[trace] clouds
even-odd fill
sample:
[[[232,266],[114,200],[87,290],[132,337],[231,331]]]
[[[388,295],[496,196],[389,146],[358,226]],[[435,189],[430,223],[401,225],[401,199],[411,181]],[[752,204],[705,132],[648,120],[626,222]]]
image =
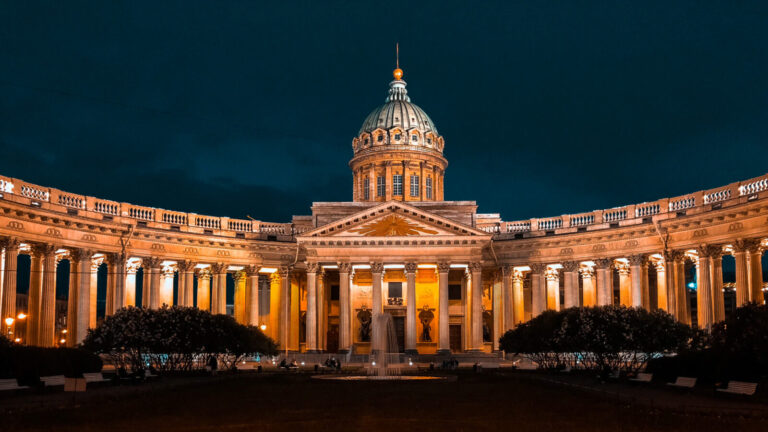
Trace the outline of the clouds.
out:
[[[0,31],[0,173],[78,193],[186,211],[281,221],[309,212],[310,201],[351,200],[350,142],[366,115],[385,98],[395,41],[401,42],[401,59],[412,100],[428,112],[446,139],[446,199],[477,199],[481,211],[500,212],[509,220],[610,207],[689,192],[765,173],[768,105],[767,51],[764,4],[715,3],[695,10],[663,3],[548,4],[524,3],[472,8],[460,4],[444,10],[427,4],[410,5],[407,15],[362,4],[319,5],[314,3],[267,5],[235,1],[162,3],[115,2],[73,6],[50,2],[7,5]]]

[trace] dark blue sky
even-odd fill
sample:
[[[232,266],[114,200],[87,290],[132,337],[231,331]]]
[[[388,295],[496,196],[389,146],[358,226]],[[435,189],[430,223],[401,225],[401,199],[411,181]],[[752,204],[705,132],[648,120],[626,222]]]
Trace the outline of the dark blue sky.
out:
[[[481,212],[501,212],[505,220],[555,215],[623,205],[707,188],[768,173],[768,3],[756,2],[545,1],[465,2],[385,2],[377,6],[363,2],[256,2],[246,1],[104,1],[0,1],[0,174],[70,191],[139,204],[217,215],[287,222],[292,214],[308,214],[311,201],[351,200],[351,140],[367,114],[384,100],[393,67],[395,41],[401,43],[401,62],[412,100],[428,112],[447,141],[446,200],[477,200]]]

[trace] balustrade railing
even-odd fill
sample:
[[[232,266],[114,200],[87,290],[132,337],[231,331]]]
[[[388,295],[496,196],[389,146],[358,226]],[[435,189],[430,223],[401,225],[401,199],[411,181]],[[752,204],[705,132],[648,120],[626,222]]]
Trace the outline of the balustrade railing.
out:
[[[695,198],[691,196],[687,196],[682,198],[674,200],[670,200],[669,205],[669,211],[673,212],[687,209],[695,206]]]
[[[230,219],[228,223],[229,230],[240,232],[252,232],[252,222],[248,220],[244,220]]]
[[[162,221],[170,224],[187,225],[188,223],[188,218],[186,214],[184,213],[166,212],[168,211],[162,213]]]
[[[595,220],[595,214],[588,214],[586,215],[582,215],[572,216],[570,219],[570,227],[579,227],[593,224]]]
[[[507,232],[514,233],[518,233],[527,232],[531,231],[531,222],[511,222],[507,224]]]
[[[143,220],[150,221],[154,220],[154,210],[150,209],[138,207],[131,207],[128,212],[128,216],[132,218]]]
[[[70,195],[61,194],[58,198],[58,204],[73,208],[80,209],[86,209],[86,199],[82,197]]]
[[[25,197],[42,201],[48,201],[50,195],[49,191],[36,187],[29,185],[22,185],[21,187],[20,194]]]
[[[704,194],[703,200],[705,204],[710,204],[727,200],[731,197],[731,189],[723,189],[713,192]]]
[[[555,219],[538,220],[538,230],[551,230],[555,229],[562,228],[563,224],[563,221],[560,217]]]
[[[764,191],[768,190],[768,178],[764,178],[756,181],[750,182],[739,187],[740,196],[750,195]]]
[[[221,222],[219,218],[199,216],[195,218],[195,226],[206,228],[217,229],[221,229]]]
[[[604,222],[608,222],[608,223],[621,221],[627,218],[627,209],[619,209],[615,210],[606,211],[603,218]]]
[[[14,184],[12,182],[4,180],[5,179],[0,179],[0,192],[11,193],[13,193]]]
[[[95,201],[93,211],[104,214],[111,215],[119,215],[120,207],[119,203],[100,201]]]
[[[640,218],[651,216],[655,215],[660,213],[661,206],[657,203],[645,205],[642,204],[637,206],[635,212],[635,217]]]

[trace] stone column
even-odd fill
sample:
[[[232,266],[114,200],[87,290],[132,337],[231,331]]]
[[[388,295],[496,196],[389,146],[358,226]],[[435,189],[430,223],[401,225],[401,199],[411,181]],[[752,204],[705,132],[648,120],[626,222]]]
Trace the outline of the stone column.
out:
[[[236,321],[241,324],[247,324],[246,307],[247,298],[246,295],[246,291],[247,277],[244,271],[237,271],[233,273],[234,287],[234,303],[233,314]]]
[[[685,256],[682,252],[674,262],[675,268],[675,276],[677,296],[678,320],[683,323],[690,325],[692,324],[690,304],[690,300],[688,294],[685,279]]]
[[[515,316],[514,306],[514,289],[512,280],[514,276],[514,271],[512,266],[506,264],[501,266],[502,287],[503,299],[503,326],[502,333],[503,333],[514,328],[515,323],[514,314]],[[493,312],[498,313],[498,310]]]
[[[81,252],[75,249],[69,251],[69,290],[68,297],[67,320],[67,332],[66,343],[68,347],[74,347],[77,333],[77,319],[78,297],[78,293],[80,285],[79,281],[81,276],[79,272]]]
[[[632,282],[630,275],[631,270],[629,264],[622,261],[614,261],[619,275],[619,303],[623,306],[630,307],[633,305],[632,290]],[[639,269],[636,273],[638,276],[638,288],[639,286]]]
[[[291,312],[291,276],[292,266],[284,265],[278,270],[281,283],[281,293],[279,331],[279,344],[281,349],[287,351],[290,345],[290,328],[291,324],[290,320]]]
[[[42,289],[40,307],[40,314],[37,340],[37,344],[44,347],[54,347],[56,342],[55,325],[56,315],[55,311],[56,301],[56,272],[57,262],[55,252],[57,247],[50,245],[46,245],[41,251],[43,258],[43,272]]]
[[[532,291],[532,313],[531,318],[534,318],[546,310],[547,303],[545,283],[545,274],[547,267],[545,264],[530,264],[531,271]]]
[[[150,308],[151,300],[151,270],[150,266],[151,258],[142,258],[141,267],[143,271],[142,286],[142,308]]]
[[[247,295],[246,311],[247,319],[247,324],[253,326],[259,326],[260,321],[259,298],[259,274],[260,266],[252,265],[246,268],[247,282],[247,287],[246,291]]]
[[[664,311],[669,311],[668,300],[669,302],[669,295],[667,291],[667,276],[665,266],[665,260],[662,259],[654,262],[654,267],[656,271],[657,301],[657,308]]]
[[[377,318],[383,313],[382,290],[382,283],[383,263],[377,262],[370,262],[370,269],[372,276],[372,319],[371,350],[371,354],[381,346],[382,330],[380,326],[380,320]]]
[[[27,311],[26,326],[26,334],[23,338],[23,343],[30,345],[38,345],[38,327],[40,319],[40,307],[42,294],[43,272],[43,259],[47,245],[32,245]]]
[[[350,273],[351,267],[350,263],[338,263],[339,275],[339,338],[339,353],[348,353],[351,349],[351,323],[350,318],[351,313],[350,284]]]
[[[462,278],[462,305],[464,313],[463,320],[463,349],[466,351],[472,349],[472,322],[471,315],[472,317],[471,278],[471,273],[467,266]]]
[[[323,352],[327,350],[326,336],[327,332],[327,307],[326,282],[325,278],[326,274],[324,268],[321,266],[318,270],[317,279],[317,331],[318,335],[317,337],[318,351]]]
[[[512,326],[514,326],[525,321],[525,309],[524,286],[523,288],[524,278],[522,273],[518,270],[512,271],[512,285],[513,307],[513,319]]]
[[[107,285],[106,316],[110,316],[126,305],[125,299],[126,295],[125,291],[126,277],[125,271],[126,267],[126,258],[124,254],[120,253],[111,253],[106,256],[108,267],[108,281]]]
[[[722,246],[718,246],[712,249],[711,261],[712,269],[711,275],[712,281],[713,311],[713,315],[714,323],[720,322],[725,319],[723,284],[722,261]]]
[[[212,277],[210,268],[203,268],[199,270],[198,276],[197,299],[197,308],[206,311],[211,311],[211,281]]]
[[[736,306],[740,307],[749,302],[750,295],[749,280],[749,269],[747,261],[747,256],[749,245],[743,240],[737,240],[734,245],[735,271]]]
[[[136,306],[136,277],[139,263],[135,261],[126,263],[125,268],[125,284],[124,297],[122,303],[118,304],[119,307]]]
[[[79,254],[78,260],[79,264],[79,284],[77,296],[77,319],[75,339],[75,344],[81,343],[87,335],[87,331],[90,325],[91,313],[91,294],[90,296],[91,286],[92,260],[93,252],[89,250],[77,250],[75,253]]]
[[[161,269],[159,294],[160,300],[160,306],[166,305],[170,307],[174,305],[173,296],[173,292],[174,278],[176,270],[173,266],[167,266]]]
[[[552,310],[559,311],[560,307],[559,270],[554,268],[547,268],[545,275],[546,281],[546,303],[547,301],[546,310]]]
[[[194,288],[194,282],[195,272],[194,272],[196,264],[190,261],[181,261],[178,265],[180,277],[183,274],[184,285],[182,306],[192,307],[194,302],[193,294]]]
[[[160,306],[162,301],[160,293],[161,271],[161,262],[159,258],[154,257],[149,259],[148,263],[150,270],[150,283],[149,287],[150,297],[150,309],[158,309]]]
[[[641,280],[642,298],[642,303],[644,308],[649,312],[651,308],[650,295],[649,272],[649,261],[646,256],[646,258],[642,266]]]
[[[701,246],[698,250],[698,260],[696,268],[697,272],[697,291],[698,327],[702,329],[710,330],[713,322],[713,318],[712,295],[710,270],[711,262],[710,257],[712,249],[708,246]]]
[[[226,279],[227,265],[223,263],[219,263],[211,265],[212,280],[211,301],[211,313],[216,314],[226,314]]]
[[[594,268],[586,266],[579,269],[582,280],[582,287],[583,307],[593,307],[597,305],[597,294],[595,285]]]
[[[307,268],[306,272],[307,278],[307,291],[306,330],[306,348],[307,352],[318,352],[317,341],[317,272],[320,266],[316,263],[307,263]]]
[[[0,324],[3,335],[8,335],[9,329],[5,322],[5,318],[17,318],[16,307],[17,275],[17,262],[20,242],[16,238],[8,237],[0,240],[5,251],[2,292],[2,298]]]
[[[437,267],[438,273],[439,292],[438,293],[439,297],[438,340],[438,354],[450,354],[449,314],[449,308],[448,281],[450,267],[450,263],[446,262],[440,262]]]
[[[683,253],[680,251],[665,251],[664,254],[664,264],[663,262],[666,280],[665,285],[667,293],[667,307],[666,311],[674,316],[678,320],[680,320],[679,307],[680,299],[676,281],[676,277],[675,262],[681,259]]]
[[[389,201],[393,199],[393,182],[391,162],[389,161],[384,162],[385,166],[385,201]]]
[[[484,349],[482,321],[482,293],[483,289],[482,278],[482,264],[479,262],[474,262],[470,264],[470,268],[472,275],[472,348],[476,351],[481,351]]]
[[[417,328],[416,305],[416,297],[415,280],[417,268],[417,264],[413,262],[407,262],[404,267],[406,278],[406,322],[405,353],[409,355],[417,355]]]
[[[749,250],[749,261],[750,301],[762,305],[764,302],[764,295],[762,290],[763,286],[762,267],[761,258],[762,260],[762,252],[759,240],[754,239],[750,245]]]
[[[631,280],[631,301],[630,305],[633,307],[641,307],[644,305],[643,300],[643,275],[642,273],[646,258],[645,255],[639,254],[641,255],[634,255],[629,257]],[[624,294],[624,286],[622,280],[621,293],[622,297]],[[620,275],[622,275],[622,271],[620,269]],[[624,304],[623,299],[621,304]]]
[[[491,310],[493,327],[491,339],[493,352],[499,352],[499,340],[502,329],[503,310],[502,295],[502,289],[500,285],[502,281],[501,273],[495,272],[490,284],[492,304]]]
[[[578,274],[577,272],[579,263],[574,261],[563,262],[564,292],[564,307],[567,308],[575,307],[579,306],[578,279]]]
[[[613,302],[612,286],[610,284],[611,279],[608,274],[608,273],[612,271],[612,259],[596,259],[597,297],[597,305],[600,306],[611,305]]]
[[[103,262],[103,258],[91,258],[90,275],[90,284],[89,293],[90,297],[89,312],[89,328],[95,328],[97,324],[97,305],[98,283],[98,272],[99,268]]]

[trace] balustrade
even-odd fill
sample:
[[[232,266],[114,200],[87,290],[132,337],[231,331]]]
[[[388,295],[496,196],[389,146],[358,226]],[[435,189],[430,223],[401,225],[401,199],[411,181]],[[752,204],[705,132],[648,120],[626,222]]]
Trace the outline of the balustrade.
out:
[[[655,215],[660,213],[660,206],[657,202],[652,204],[642,205],[643,204],[636,206],[635,217],[640,218]]]
[[[514,233],[528,232],[531,231],[531,222],[511,222],[507,224],[507,232]]]
[[[209,217],[197,216],[195,219],[195,226],[206,228],[215,229],[221,229],[221,222],[219,218]]]
[[[252,232],[252,222],[247,220],[230,219],[228,222],[228,226],[229,230],[241,232]]]
[[[538,230],[551,230],[561,228],[563,225],[563,221],[560,217],[555,219],[538,220]]]
[[[150,221],[154,220],[154,213],[153,209],[144,208],[138,207],[129,208],[128,216],[132,218]]]
[[[86,202],[85,198],[80,196],[60,194],[58,198],[58,204],[68,207],[79,209],[86,209]]]
[[[111,215],[119,215],[119,211],[120,207],[119,204],[112,202],[99,201],[95,201],[93,211],[100,213]]]
[[[608,223],[621,221],[627,218],[627,209],[619,209],[617,210],[612,210],[604,212],[604,222],[608,222]]]
[[[25,184],[21,185],[20,195],[29,198],[44,201],[49,201],[49,192],[41,188]]]
[[[595,214],[588,214],[584,215],[571,216],[570,220],[570,227],[577,227],[589,225],[593,224],[595,220]]]
[[[703,197],[704,204],[710,204],[723,201],[730,199],[731,195],[731,189],[723,189],[713,192],[704,194],[704,199]]]
[[[669,212],[674,212],[691,208],[695,206],[695,198],[692,196],[687,196],[679,199],[670,200],[669,207]]]
[[[179,213],[164,211],[162,215],[162,221],[170,224],[187,225],[188,218],[185,213]]]
[[[749,195],[768,190],[768,178],[763,178],[758,180],[750,182],[739,187],[739,192],[740,196]]]

